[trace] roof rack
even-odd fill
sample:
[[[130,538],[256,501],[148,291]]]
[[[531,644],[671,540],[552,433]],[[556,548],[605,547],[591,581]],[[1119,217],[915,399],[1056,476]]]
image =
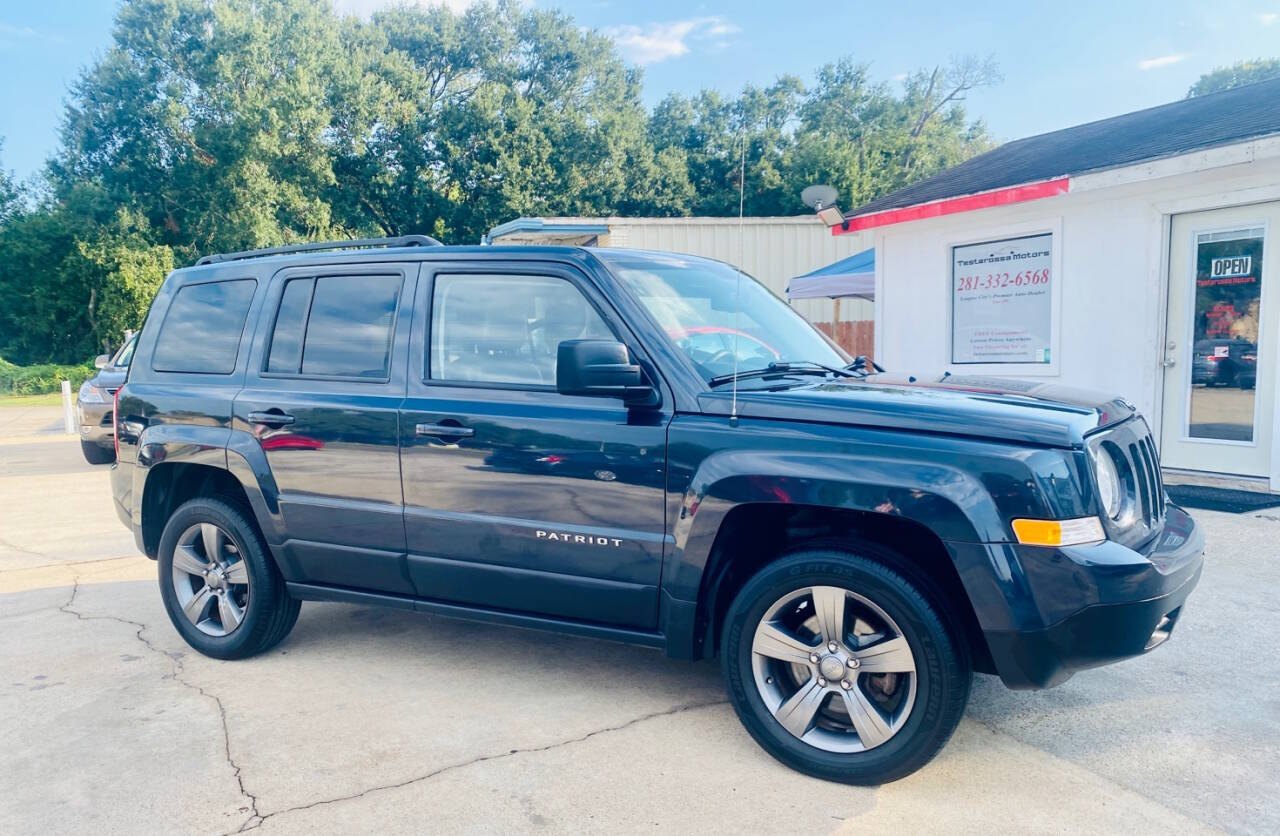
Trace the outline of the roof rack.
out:
[[[424,235],[402,235],[404,236],[358,239],[339,241],[315,242],[203,256],[196,262],[196,266],[276,255],[329,250],[383,247],[441,246],[441,242],[434,238]]]

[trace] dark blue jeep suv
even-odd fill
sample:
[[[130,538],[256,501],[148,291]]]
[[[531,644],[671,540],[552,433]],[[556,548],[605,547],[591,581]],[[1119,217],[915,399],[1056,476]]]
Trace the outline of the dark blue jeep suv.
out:
[[[860,785],[895,780],[924,765],[944,744],[963,714],[973,671],[995,673],[1014,688],[1052,687],[1076,670],[1143,653],[1166,641],[1201,571],[1202,538],[1191,518],[1167,501],[1148,425],[1124,400],[1047,385],[981,378],[892,376],[838,348],[762,286],[723,263],[663,253],[554,247],[446,247],[415,235],[210,256],[169,276],[151,307],[125,384],[116,394],[114,502],[142,551],[158,561],[160,594],[176,629],[198,651],[225,660],[261,653],[289,634],[303,600],[374,604],[650,645],[682,659],[718,656],[733,704],[749,733],[776,758],[811,775]]]

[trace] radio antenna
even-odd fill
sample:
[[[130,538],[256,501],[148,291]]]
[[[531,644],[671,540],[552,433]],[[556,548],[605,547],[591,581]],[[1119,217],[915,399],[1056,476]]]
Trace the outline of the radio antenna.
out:
[[[738,421],[737,401],[739,344],[741,305],[741,279],[745,264],[745,237],[744,214],[745,192],[745,162],[746,134],[744,125],[743,130],[740,163],[740,185],[739,225],[739,263],[735,278],[735,306],[733,356],[732,400],[730,422],[730,426],[736,426]]]

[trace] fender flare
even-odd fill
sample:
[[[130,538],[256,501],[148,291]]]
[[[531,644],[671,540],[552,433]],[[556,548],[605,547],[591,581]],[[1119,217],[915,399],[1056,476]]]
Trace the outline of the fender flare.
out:
[[[943,540],[976,543],[998,542],[1007,539],[1007,529],[995,501],[981,481],[966,469],[933,460],[904,461],[900,455],[882,456],[870,449],[864,454],[728,450],[709,455],[693,474],[672,524],[673,542],[667,552],[662,573],[663,622],[670,654],[681,657],[697,654],[698,611],[706,572],[723,523],[733,509],[752,504],[808,506],[894,517],[922,525]]]
[[[170,424],[156,424],[146,428],[139,439],[133,478],[134,496],[139,498],[132,511],[135,527],[141,528],[148,482],[157,465],[178,463],[206,466],[229,472],[241,485],[267,542],[273,549],[280,542],[283,523],[280,513],[277,487],[264,454],[256,439],[247,433],[223,427]]]

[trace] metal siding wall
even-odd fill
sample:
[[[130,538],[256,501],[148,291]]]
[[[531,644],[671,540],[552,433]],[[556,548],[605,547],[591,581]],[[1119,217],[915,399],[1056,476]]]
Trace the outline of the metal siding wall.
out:
[[[866,249],[872,245],[871,234],[863,232],[835,237],[815,219],[806,218],[799,222],[788,219],[747,219],[744,225],[746,241],[740,258],[738,219],[687,219],[673,218],[628,222],[628,218],[611,220],[614,229],[625,229],[625,239],[630,247],[696,255],[721,260],[740,267],[760,280],[778,296],[785,298],[785,289],[790,279]],[[796,300],[793,307],[812,322],[830,322],[834,311],[831,300]],[[872,320],[875,306],[870,301],[850,298],[841,301],[841,321]]]

